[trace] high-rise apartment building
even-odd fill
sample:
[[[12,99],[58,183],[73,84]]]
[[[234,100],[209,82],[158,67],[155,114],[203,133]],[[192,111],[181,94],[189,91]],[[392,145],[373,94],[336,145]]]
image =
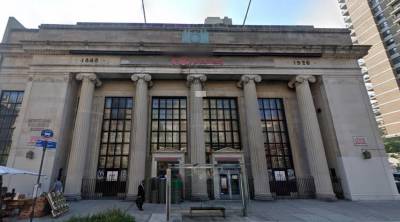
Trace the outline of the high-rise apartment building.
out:
[[[354,44],[371,45],[369,52],[359,63],[364,74],[364,78],[371,100],[372,105],[379,125],[384,131],[387,137],[400,136],[400,92],[399,88],[400,66],[400,55],[399,51],[400,37],[400,0],[339,0],[339,5],[347,27],[351,30],[352,39]]]

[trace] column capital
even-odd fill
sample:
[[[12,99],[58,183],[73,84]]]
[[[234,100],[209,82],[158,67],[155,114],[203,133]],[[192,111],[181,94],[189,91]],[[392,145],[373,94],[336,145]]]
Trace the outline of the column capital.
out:
[[[131,76],[131,80],[135,82],[140,80],[141,79],[147,82],[150,82],[152,79],[151,75],[144,73],[136,73],[138,74],[134,74]]]
[[[77,74],[75,78],[77,78],[75,79],[81,81],[85,80],[85,79],[95,83],[95,86],[99,87],[100,85],[101,87],[102,82],[98,79],[96,74],[94,73],[80,73],[78,74]]]
[[[242,87],[245,84],[249,83],[250,81],[254,81],[254,83],[258,83],[262,81],[262,77],[260,75],[252,74],[244,74],[246,75],[242,75],[239,82],[237,84],[238,87]]]
[[[300,84],[306,81],[307,81],[311,83],[315,83],[316,81],[316,80],[315,76],[309,75],[299,75],[295,77],[291,80],[290,80],[288,84],[289,88],[295,88],[296,84]]]
[[[187,80],[188,84],[191,84],[195,82],[200,81],[202,83],[206,81],[207,80],[207,76],[203,74],[191,74],[187,76]]]

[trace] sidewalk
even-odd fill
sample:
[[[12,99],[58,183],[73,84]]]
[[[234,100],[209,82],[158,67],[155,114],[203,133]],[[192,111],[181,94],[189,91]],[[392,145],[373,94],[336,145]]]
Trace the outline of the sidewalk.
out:
[[[347,201],[325,202],[317,200],[279,200],[266,202],[256,201],[251,201],[250,204],[248,218],[241,217],[239,211],[228,211],[226,219],[219,217],[197,217],[179,216],[174,218],[186,221],[233,221],[237,222],[244,221],[255,221],[259,222],[264,221],[303,221],[330,222],[369,221],[373,222],[382,221],[400,221],[400,201],[363,201],[357,202]],[[165,205],[159,204],[144,204],[144,211],[138,211],[134,203],[130,202],[115,200],[84,200],[77,202],[71,202],[71,209],[68,213],[57,219],[49,217],[35,219],[34,221],[42,222],[57,221],[63,221],[74,215],[85,215],[103,211],[112,208],[118,208],[127,212],[135,217],[137,222],[158,221],[164,218]],[[183,205],[179,208],[185,208]],[[226,204],[231,207],[229,203]]]

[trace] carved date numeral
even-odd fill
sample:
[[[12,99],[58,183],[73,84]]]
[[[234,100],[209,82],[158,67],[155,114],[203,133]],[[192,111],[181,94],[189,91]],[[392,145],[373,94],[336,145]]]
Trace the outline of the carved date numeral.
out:
[[[311,62],[308,60],[293,60],[293,64],[296,65],[306,66],[311,65]]]
[[[99,61],[99,59],[94,57],[84,57],[86,58],[81,58],[81,63],[88,64],[98,63]]]

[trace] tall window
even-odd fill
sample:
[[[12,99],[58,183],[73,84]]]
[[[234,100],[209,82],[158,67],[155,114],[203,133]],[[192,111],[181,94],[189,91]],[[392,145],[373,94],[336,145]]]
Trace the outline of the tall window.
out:
[[[284,112],[283,101],[282,99],[267,98],[258,99],[261,118],[264,137],[264,141],[267,163],[269,171],[270,180],[283,181],[294,179],[294,171],[292,161],[292,156],[288,138],[287,126]]]
[[[105,97],[105,106],[103,116],[102,135],[99,155],[97,177],[98,180],[109,181],[126,181],[127,177],[128,159],[129,156],[132,118],[133,99],[128,97]]]
[[[1,93],[0,110],[0,165],[6,165],[9,153],[11,146],[13,130],[13,126],[20,110],[24,93],[25,92],[19,91],[4,91]]]
[[[186,98],[178,97],[153,97],[152,100],[151,142],[152,151],[182,150],[187,150],[187,119],[186,106],[187,108]]]
[[[209,153],[212,150],[217,150],[225,148],[241,149],[240,136],[239,123],[239,119],[237,109],[237,102],[235,98],[203,98],[203,112],[205,135],[205,139],[206,149]]]

